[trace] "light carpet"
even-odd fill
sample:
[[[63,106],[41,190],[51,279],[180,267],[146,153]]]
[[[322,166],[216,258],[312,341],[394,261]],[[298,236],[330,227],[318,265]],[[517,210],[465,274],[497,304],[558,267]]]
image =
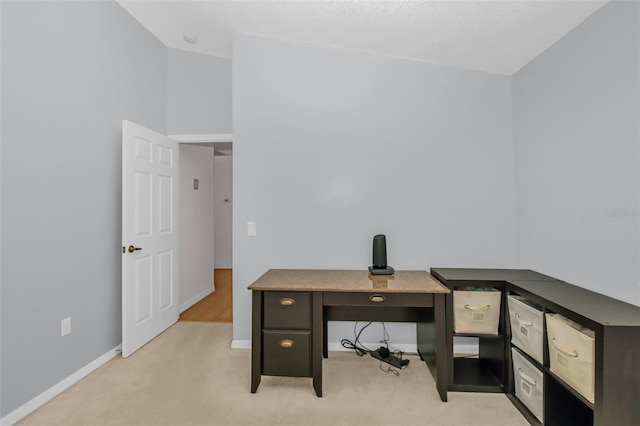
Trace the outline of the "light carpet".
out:
[[[323,365],[324,397],[315,397],[310,378],[289,378],[264,376],[256,394],[250,394],[250,350],[230,349],[232,324],[179,322],[128,358],[116,357],[18,423],[22,426],[36,425],[95,426],[105,425],[142,426],[171,425],[182,426],[229,425],[473,425],[528,425],[526,421],[503,394],[489,394],[450,392],[447,404],[439,400],[434,381],[425,364],[416,356],[409,356],[411,363],[397,375],[380,371],[380,362],[369,356],[359,357],[354,352],[331,352]]]

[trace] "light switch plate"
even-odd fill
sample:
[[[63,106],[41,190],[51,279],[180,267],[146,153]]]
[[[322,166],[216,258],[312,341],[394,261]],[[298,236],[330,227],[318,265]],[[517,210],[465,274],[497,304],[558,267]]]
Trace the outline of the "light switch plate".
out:
[[[253,237],[257,236],[256,235],[256,223],[252,221],[248,222],[247,223],[248,236]]]
[[[198,190],[199,188],[199,180],[197,179],[193,179],[193,188],[194,190]]]
[[[71,333],[71,318],[69,317],[62,320],[61,321],[61,336],[65,336]]]

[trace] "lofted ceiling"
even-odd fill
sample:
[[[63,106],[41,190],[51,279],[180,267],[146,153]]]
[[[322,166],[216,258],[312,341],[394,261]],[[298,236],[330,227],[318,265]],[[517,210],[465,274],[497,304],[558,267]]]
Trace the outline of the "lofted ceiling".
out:
[[[269,36],[299,42],[326,45],[451,66],[508,75],[512,75],[531,60],[605,4],[609,0],[515,0],[375,1],[370,0],[318,1],[238,0],[232,1],[142,0],[119,0],[120,4],[144,26],[168,47],[223,57],[232,57],[232,34],[236,32]],[[195,44],[187,43],[182,36],[186,34],[198,37]]]

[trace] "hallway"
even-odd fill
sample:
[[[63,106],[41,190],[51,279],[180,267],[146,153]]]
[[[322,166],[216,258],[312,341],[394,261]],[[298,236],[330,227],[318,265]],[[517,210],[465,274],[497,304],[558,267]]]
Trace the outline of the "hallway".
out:
[[[214,281],[216,290],[180,314],[179,321],[200,322],[216,322],[231,323],[233,310],[232,305],[232,269],[214,269]]]

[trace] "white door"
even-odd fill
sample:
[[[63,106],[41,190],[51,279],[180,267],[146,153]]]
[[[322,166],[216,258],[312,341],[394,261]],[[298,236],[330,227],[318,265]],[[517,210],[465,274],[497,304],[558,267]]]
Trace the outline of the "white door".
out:
[[[179,149],[176,141],[129,121],[123,121],[122,208],[122,356],[127,357],[177,321],[179,313],[179,264],[178,205]]]

